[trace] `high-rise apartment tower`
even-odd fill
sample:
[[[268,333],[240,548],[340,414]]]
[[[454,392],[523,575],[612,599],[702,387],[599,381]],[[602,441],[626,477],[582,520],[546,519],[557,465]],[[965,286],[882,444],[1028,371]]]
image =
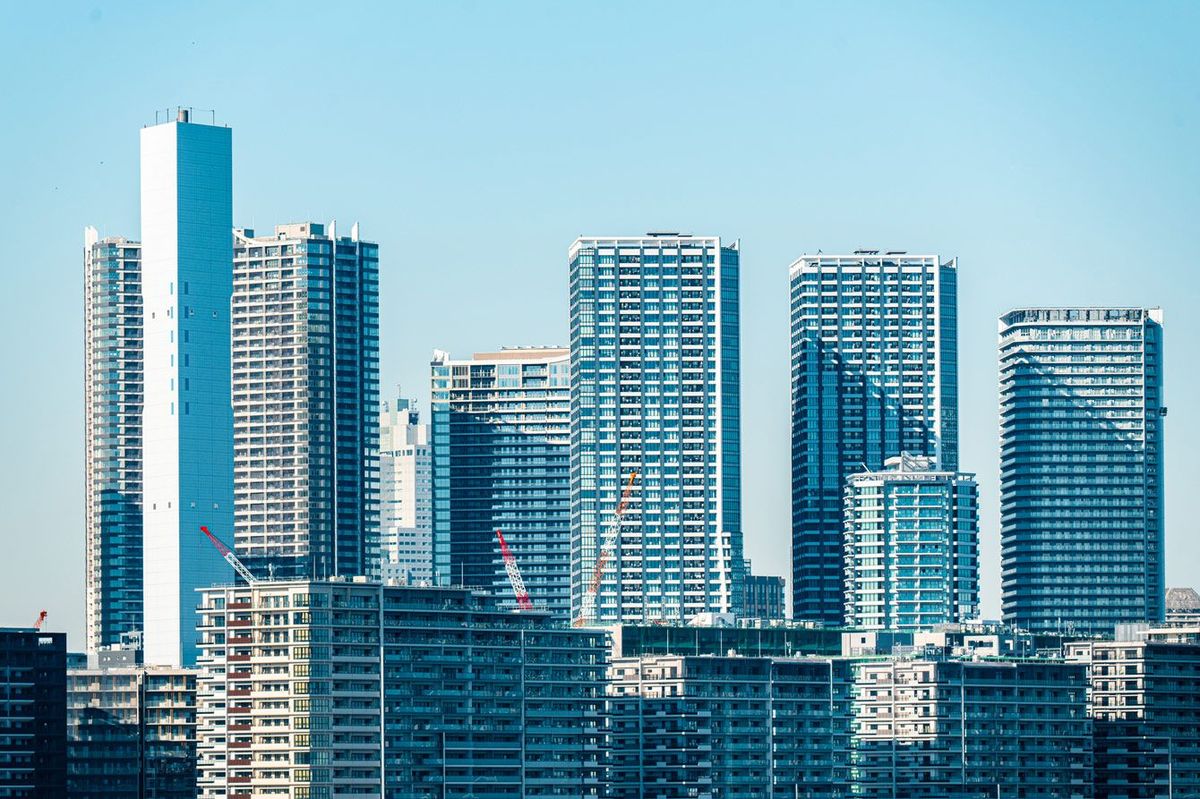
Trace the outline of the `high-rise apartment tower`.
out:
[[[305,222],[277,226],[272,235],[258,236],[251,229],[234,230],[233,363],[233,400],[235,420],[235,542],[239,556],[257,576],[286,578],[366,575],[374,568],[378,546],[379,327],[378,308],[378,245],[360,239],[357,225],[340,238],[334,225]]]
[[[1163,335],[1161,310],[1134,308],[1045,308],[1014,310],[1000,318],[1001,529],[1003,613],[1006,622],[1035,631],[1064,631],[1076,634],[1111,634],[1118,623],[1163,620],[1165,600],[1163,494]]]
[[[141,264],[140,243],[117,237],[100,239],[95,227],[85,230],[85,382],[86,646],[89,651],[120,643],[122,635],[142,630],[142,398],[143,394]]]
[[[916,631],[976,619],[979,608],[979,559],[977,485],[973,475],[933,470],[932,459],[903,455],[887,459],[884,470],[859,473],[848,477],[845,493],[845,623],[860,629]]]
[[[861,250],[849,255],[804,255],[791,265],[792,459],[792,578],[793,618],[841,624],[844,610],[843,559],[843,492],[846,478],[853,473],[881,468],[887,458],[906,453],[933,458],[936,469],[954,472],[958,467],[956,260],[942,262],[937,256]]]
[[[433,581],[431,450],[429,440],[429,423],[421,420],[413,400],[398,398],[391,402],[385,402],[380,414],[380,576],[384,581],[393,579],[410,584]]]
[[[569,390],[568,351],[562,348],[520,347],[476,354],[470,360],[453,360],[438,351],[431,364],[435,565],[440,582],[484,587],[510,607],[516,605],[495,532],[500,529],[517,560],[533,604],[566,619],[570,599],[569,453]]]
[[[582,616],[596,562],[605,548],[624,483],[636,472],[635,490],[601,574],[592,622],[686,619],[704,612],[741,612],[744,571],[741,514],[739,243],[725,244],[720,238],[663,232],[631,237],[580,237],[569,247],[571,399],[571,560],[573,616]]]

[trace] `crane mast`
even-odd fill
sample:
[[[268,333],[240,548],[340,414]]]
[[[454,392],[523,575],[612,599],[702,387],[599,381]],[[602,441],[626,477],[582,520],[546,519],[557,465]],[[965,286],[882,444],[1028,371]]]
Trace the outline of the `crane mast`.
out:
[[[200,530],[209,540],[223,557],[235,571],[239,575],[249,584],[254,585],[257,581],[253,574],[236,556],[232,550],[211,533],[206,526],[201,526]]]
[[[596,599],[605,566],[614,553],[619,537],[622,516],[628,505],[638,475],[638,471],[632,471],[629,477],[613,516],[602,542],[602,546],[597,556],[591,580],[583,596],[580,616],[574,621],[573,626],[581,627],[594,622]]]
[[[520,610],[534,610],[533,604],[526,588],[514,555],[509,548],[504,538],[501,530],[497,527],[496,534],[505,568]]]

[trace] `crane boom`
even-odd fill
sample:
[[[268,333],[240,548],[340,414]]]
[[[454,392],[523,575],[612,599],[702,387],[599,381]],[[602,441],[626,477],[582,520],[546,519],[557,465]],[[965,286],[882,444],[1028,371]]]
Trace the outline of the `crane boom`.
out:
[[[595,620],[595,603],[605,566],[614,553],[619,537],[621,518],[628,505],[638,475],[638,471],[632,471],[619,500],[612,520],[605,533],[588,588],[583,597],[580,617],[574,621],[574,626],[581,627]]]
[[[240,576],[249,584],[255,584],[257,580],[247,567],[239,560],[231,549],[222,542],[205,526],[200,526],[201,531],[236,572]]]
[[[514,555],[509,548],[504,538],[501,530],[497,528],[496,533],[507,575],[512,586],[520,610],[534,610],[533,604],[526,588]]]

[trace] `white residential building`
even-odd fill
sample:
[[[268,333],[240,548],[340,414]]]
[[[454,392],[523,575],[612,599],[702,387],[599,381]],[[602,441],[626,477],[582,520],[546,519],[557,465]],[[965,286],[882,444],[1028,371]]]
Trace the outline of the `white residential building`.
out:
[[[258,577],[312,577],[368,574],[372,548],[377,546],[378,520],[378,245],[360,239],[357,224],[340,238],[335,225],[303,222],[276,226],[273,233],[259,236],[251,229],[234,230],[233,363],[233,398],[235,421],[235,539],[238,555]]]
[[[433,579],[431,454],[429,444],[429,424],[421,421],[413,400],[398,398],[392,403],[384,402],[380,415],[380,577],[385,580],[398,580],[405,583],[429,582]]]
[[[85,382],[86,648],[90,652],[121,642],[122,636],[142,630],[142,510],[141,506],[142,408],[142,316],[140,243],[119,237],[100,238],[95,227],[85,229]]]

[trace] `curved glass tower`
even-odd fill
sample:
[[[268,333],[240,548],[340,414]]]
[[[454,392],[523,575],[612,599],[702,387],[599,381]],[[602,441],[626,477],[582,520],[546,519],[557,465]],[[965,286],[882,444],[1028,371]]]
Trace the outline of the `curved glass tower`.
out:
[[[1001,317],[999,337],[1000,380],[1002,584],[1004,621],[1026,629],[1089,634],[1111,634],[1116,623],[1162,620],[1164,611],[1163,496],[1162,312],[1157,309],[1117,308],[1047,308],[1015,310]]]
[[[496,530],[500,529],[515,556],[533,603],[566,620],[570,602],[569,433],[569,352],[563,347],[511,347],[455,361],[439,350],[431,363],[431,406],[434,567],[438,581],[482,587],[498,597],[505,608],[517,605],[498,546]]]

